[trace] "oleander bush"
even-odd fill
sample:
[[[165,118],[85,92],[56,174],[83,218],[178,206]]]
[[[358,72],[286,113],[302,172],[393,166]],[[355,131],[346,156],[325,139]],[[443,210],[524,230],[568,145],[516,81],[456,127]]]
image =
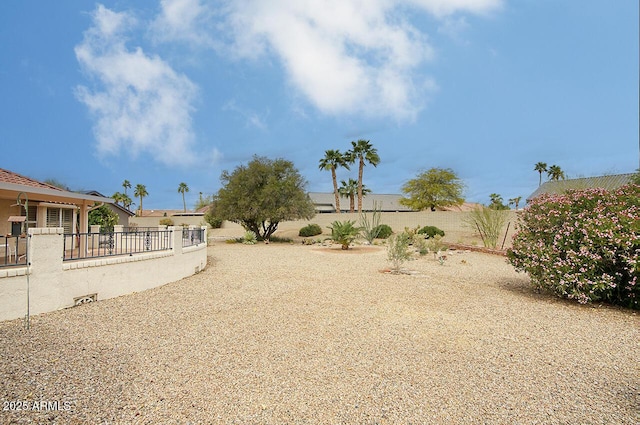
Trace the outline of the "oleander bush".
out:
[[[445,234],[446,233],[442,230],[434,226],[425,226],[419,230],[417,234],[423,234],[427,238],[432,238],[438,235],[444,238]]]
[[[299,231],[299,236],[304,237],[310,237],[322,234],[322,228],[317,224],[310,224],[301,228]]]
[[[160,220],[159,219],[159,224],[162,225],[169,226],[173,226],[174,224],[173,220],[169,218],[164,218]]]
[[[547,289],[562,297],[576,300],[583,304],[596,301],[608,302],[640,310],[640,264],[638,259],[640,254],[640,186],[631,184],[614,191],[598,189],[573,190],[561,195],[543,195],[535,199],[522,212],[519,221],[519,229],[513,240],[513,247],[508,252],[508,259],[517,270],[528,273],[534,286],[539,289]]]
[[[376,227],[377,238],[382,239],[386,239],[390,237],[393,233],[393,232],[392,228],[388,225],[384,224],[381,224]]]

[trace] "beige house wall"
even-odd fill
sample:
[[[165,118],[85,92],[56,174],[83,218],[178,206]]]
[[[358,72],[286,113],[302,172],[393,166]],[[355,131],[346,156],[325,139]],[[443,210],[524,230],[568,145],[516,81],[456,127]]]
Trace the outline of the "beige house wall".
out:
[[[173,249],[170,251],[64,262],[62,261],[63,241],[63,228],[36,228],[28,230],[30,235],[29,260],[32,264],[30,268],[25,267],[0,269],[0,320],[8,320],[24,317],[27,309],[27,279],[29,283],[29,305],[31,315],[52,311],[73,306],[76,298],[96,294],[97,300],[107,299],[160,286],[194,274],[205,268],[207,260],[207,248],[205,243],[190,247],[182,248],[182,232],[174,231]]]

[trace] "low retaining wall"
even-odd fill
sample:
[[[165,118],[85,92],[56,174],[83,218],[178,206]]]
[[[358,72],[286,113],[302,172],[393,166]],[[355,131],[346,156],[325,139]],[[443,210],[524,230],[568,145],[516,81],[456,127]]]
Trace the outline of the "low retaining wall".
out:
[[[29,229],[29,254],[30,267],[9,268],[0,270],[0,320],[7,320],[25,317],[27,309],[27,271],[29,284],[29,307],[31,315],[52,311],[72,306],[79,302],[111,298],[160,286],[194,274],[204,269],[207,261],[207,250],[206,243],[183,248],[181,228],[173,232],[173,246],[171,250],[123,256],[100,258],[63,262],[63,228],[58,228]]]

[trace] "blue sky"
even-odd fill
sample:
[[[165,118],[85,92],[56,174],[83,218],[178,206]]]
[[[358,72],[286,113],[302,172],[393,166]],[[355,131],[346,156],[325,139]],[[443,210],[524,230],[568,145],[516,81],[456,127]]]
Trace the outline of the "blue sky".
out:
[[[76,190],[96,190],[108,196],[122,189],[122,180],[147,186],[144,209],[183,208],[178,183],[188,183],[187,204],[192,208],[201,191],[206,196],[219,190],[221,172],[249,162],[253,155],[290,159],[308,181],[308,191],[331,192],[331,173],[317,169],[326,149],[348,150],[351,140],[368,139],[378,150],[382,163],[364,168],[364,183],[376,193],[398,193],[405,182],[430,167],[453,168],[466,184],[465,197],[470,201],[488,203],[491,192],[509,198],[529,195],[539,185],[534,163],[558,164],[570,177],[633,172],[639,167],[639,115],[638,0],[331,0],[327,1],[187,0],[147,1],[0,1],[0,135],[3,151],[0,167],[42,180],[53,178]],[[338,178],[358,177],[354,166],[351,171],[339,170]]]

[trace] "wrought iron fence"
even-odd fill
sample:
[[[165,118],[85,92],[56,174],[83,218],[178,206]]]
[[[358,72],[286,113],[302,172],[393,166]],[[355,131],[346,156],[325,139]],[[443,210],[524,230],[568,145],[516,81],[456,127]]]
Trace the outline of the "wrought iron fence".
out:
[[[18,236],[2,236],[0,239],[0,267],[19,266],[23,266],[27,264],[27,251],[28,249],[27,238]]]
[[[173,235],[171,230],[146,229],[141,231],[138,227],[135,232],[86,233],[64,234],[64,253],[63,260],[65,261],[89,258],[95,258],[122,255],[130,255],[149,252],[171,250],[172,248]]]
[[[204,242],[204,229],[200,228],[195,229],[183,228],[182,233],[182,246],[185,247],[197,245]]]

